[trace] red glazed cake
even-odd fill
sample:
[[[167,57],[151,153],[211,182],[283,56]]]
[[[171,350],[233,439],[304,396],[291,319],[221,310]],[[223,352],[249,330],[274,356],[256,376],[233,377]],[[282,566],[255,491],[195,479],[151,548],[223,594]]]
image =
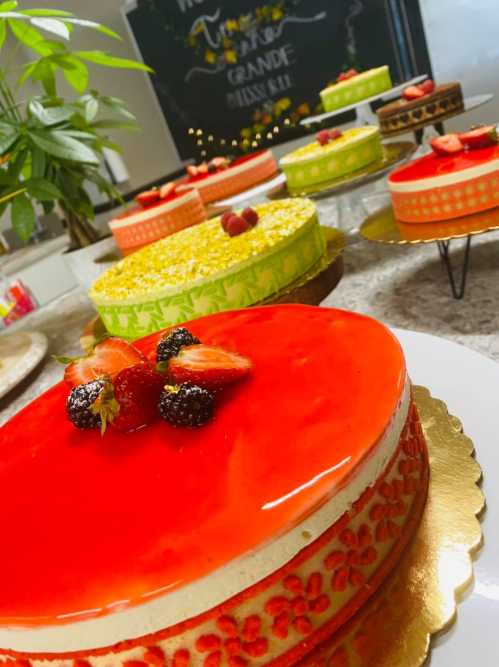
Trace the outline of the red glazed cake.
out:
[[[178,193],[173,189],[169,195],[155,200],[148,204],[146,199],[143,205],[134,207],[122,215],[110,221],[109,225],[118,246],[125,256],[176,232],[206,220],[206,211],[198,191],[192,188]],[[155,191],[149,191],[152,195]]]
[[[65,416],[66,384],[57,384],[1,428],[0,496],[3,509],[3,531],[10,539],[0,555],[0,656],[24,666],[222,667],[289,665],[340,628],[382,584],[417,529],[426,498],[429,471],[426,446],[399,343],[385,327],[370,318],[338,310],[294,305],[259,308],[215,314],[189,323],[189,330],[205,343],[236,351],[252,359],[252,374],[225,393],[213,421],[200,428],[175,428],[162,421],[128,435],[113,431],[77,431]],[[155,349],[159,333],[135,343],[147,355]]]
[[[499,206],[499,145],[495,144],[490,146],[448,155],[429,154],[397,169],[389,176],[388,182],[396,218],[405,222],[431,222],[451,219],[472,214]]]
[[[178,189],[179,193],[186,188],[193,187],[198,190],[205,204],[226,198],[242,192],[275,175],[278,170],[277,164],[270,150],[266,150],[236,159],[228,165],[217,168],[213,173],[197,168],[198,173],[179,182]],[[218,160],[223,161],[220,157]]]

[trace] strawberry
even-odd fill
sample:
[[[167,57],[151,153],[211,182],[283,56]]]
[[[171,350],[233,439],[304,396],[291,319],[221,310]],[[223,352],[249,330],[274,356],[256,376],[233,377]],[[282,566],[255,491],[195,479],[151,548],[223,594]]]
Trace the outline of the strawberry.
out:
[[[134,431],[153,422],[158,417],[158,410],[157,405],[165,384],[163,376],[147,363],[139,363],[121,370],[113,380],[107,379],[99,396],[91,408],[92,413],[99,416],[101,420],[102,431],[106,430],[107,424],[120,431],[127,432]]]
[[[227,227],[228,220],[234,215],[234,212],[230,209],[223,213],[220,219],[221,221],[222,228],[223,228],[225,232],[228,232]]]
[[[252,228],[257,224],[259,220],[259,216],[257,212],[251,207],[247,207],[242,211],[241,216]]]
[[[473,129],[465,133],[462,133],[458,135],[461,142],[467,149],[475,149],[482,148],[496,144],[499,142],[499,138],[496,127],[494,124]]]
[[[229,166],[228,159],[224,157],[215,157],[211,160],[211,164],[217,169],[225,169]]]
[[[447,134],[434,139],[431,142],[431,147],[437,155],[446,156],[453,155],[463,151],[464,150],[464,146],[457,134]]]
[[[329,130],[329,137],[331,140],[335,140],[341,138],[343,135],[342,131],[336,128],[334,129]]]
[[[321,131],[317,133],[316,138],[317,142],[322,146],[326,145],[329,143],[330,139],[330,134],[329,130],[321,130]]]
[[[208,168],[208,164],[204,162],[198,166],[197,169],[197,173],[202,175],[207,174],[209,170]]]
[[[424,83],[419,84],[418,88],[423,91],[424,94],[426,95],[430,94],[434,92],[436,87],[434,82],[432,79],[428,79],[423,82]]]
[[[145,357],[138,350],[125,340],[115,337],[110,337],[95,346],[91,353],[87,356],[75,359],[59,358],[61,362],[68,363],[65,370],[64,377],[65,382],[72,387],[89,382],[104,376],[113,376],[126,367],[145,361]]]
[[[425,96],[425,92],[421,88],[417,86],[410,86],[404,90],[402,95],[405,100],[410,101],[421,98]]]
[[[248,222],[242,217],[233,213],[227,221],[226,226],[226,232],[232,237],[237,236],[249,230],[250,226]]]
[[[359,73],[356,69],[352,68],[344,72],[340,73],[340,74],[337,79],[337,83],[338,82],[346,81],[358,75]]]
[[[170,360],[168,370],[171,380],[176,384],[181,384],[187,382],[211,390],[217,389],[241,379],[249,373],[252,367],[250,360],[238,354],[213,346],[199,344],[182,348],[179,354]]]
[[[173,182],[168,182],[160,187],[159,191],[159,195],[161,199],[164,199],[168,197],[175,192],[176,188],[176,184]]]
[[[194,165],[189,165],[187,168],[187,172],[189,176],[194,177],[198,175],[198,167]]]
[[[145,191],[138,194],[135,198],[136,202],[140,204],[141,206],[146,207],[151,205],[159,201],[160,197],[160,193],[158,189],[150,189],[152,190]]]

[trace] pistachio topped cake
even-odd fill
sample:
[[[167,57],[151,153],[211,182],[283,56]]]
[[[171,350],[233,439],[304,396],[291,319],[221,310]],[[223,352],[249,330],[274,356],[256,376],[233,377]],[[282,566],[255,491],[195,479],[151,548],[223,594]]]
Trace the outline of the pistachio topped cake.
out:
[[[379,128],[371,125],[347,130],[343,132],[336,129],[324,130],[318,133],[315,141],[299,148],[283,157],[279,163],[287,178],[288,187],[291,191],[296,189],[305,188],[336,179],[359,170],[382,157],[382,149]]]
[[[226,225],[224,219],[216,218],[181,231],[133,254],[109,269],[92,286],[90,296],[110,333],[135,339],[170,325],[210,313],[252,305],[274,294],[300,277],[317,262],[325,251],[325,241],[319,224],[315,205],[310,200],[298,198],[263,204],[244,211],[250,223],[246,224],[242,217],[231,213]]]

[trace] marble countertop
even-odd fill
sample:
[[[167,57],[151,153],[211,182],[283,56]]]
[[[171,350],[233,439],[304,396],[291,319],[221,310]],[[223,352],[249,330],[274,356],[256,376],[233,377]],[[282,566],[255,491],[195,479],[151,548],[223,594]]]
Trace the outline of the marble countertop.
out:
[[[499,362],[499,231],[473,238],[470,270],[465,298],[461,302],[452,298],[446,272],[439,258],[436,244],[398,247],[369,243],[353,235],[344,253],[345,273],[340,285],[324,300],[323,305],[357,311],[372,316],[392,326],[429,333],[458,342]],[[17,323],[15,329],[42,331],[49,338],[49,351],[45,361],[21,384],[0,402],[0,424],[62,377],[62,368],[49,356],[55,354],[68,356],[80,354],[79,336],[84,326],[94,314],[94,310],[83,290],[74,290]],[[336,205],[332,201],[319,203],[322,224],[336,225]],[[451,250],[457,266],[462,259],[463,240],[452,241]]]

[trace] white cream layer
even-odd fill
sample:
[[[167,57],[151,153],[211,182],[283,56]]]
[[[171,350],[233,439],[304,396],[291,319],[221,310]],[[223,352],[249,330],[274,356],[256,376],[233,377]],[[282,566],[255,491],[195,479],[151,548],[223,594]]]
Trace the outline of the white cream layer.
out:
[[[307,545],[319,537],[347,511],[366,489],[373,485],[382,473],[397,449],[402,431],[408,416],[410,397],[410,382],[407,377],[397,410],[377,445],[349,483],[304,520],[283,535],[264,545],[260,548],[233,561],[204,577],[189,584],[136,606],[96,618],[50,627],[14,629],[0,628],[0,647],[21,652],[38,652],[57,653],[96,649],[109,646],[122,641],[154,633],[211,609],[256,583],[282,567]],[[311,479],[307,486],[315,482]]]
[[[196,182],[182,184],[178,186],[177,191],[182,191],[188,188],[196,188],[201,189],[240,174],[266,162],[274,159],[270,150],[266,150],[261,154],[243,163],[218,172],[212,175],[208,176],[204,179]]]
[[[149,209],[141,210],[134,214],[121,218],[117,218],[110,221],[109,225],[111,229],[117,229],[141,222],[146,221],[172,211],[181,206],[195,199],[199,199],[199,193],[195,190],[191,188],[188,192],[180,195],[175,199],[153,207]]]
[[[499,174],[499,159],[494,159],[481,165],[464,169],[448,174],[432,177],[400,182],[393,182],[389,176],[388,181],[389,188],[392,192],[403,193],[419,192],[466,182],[470,180],[496,172]]]

